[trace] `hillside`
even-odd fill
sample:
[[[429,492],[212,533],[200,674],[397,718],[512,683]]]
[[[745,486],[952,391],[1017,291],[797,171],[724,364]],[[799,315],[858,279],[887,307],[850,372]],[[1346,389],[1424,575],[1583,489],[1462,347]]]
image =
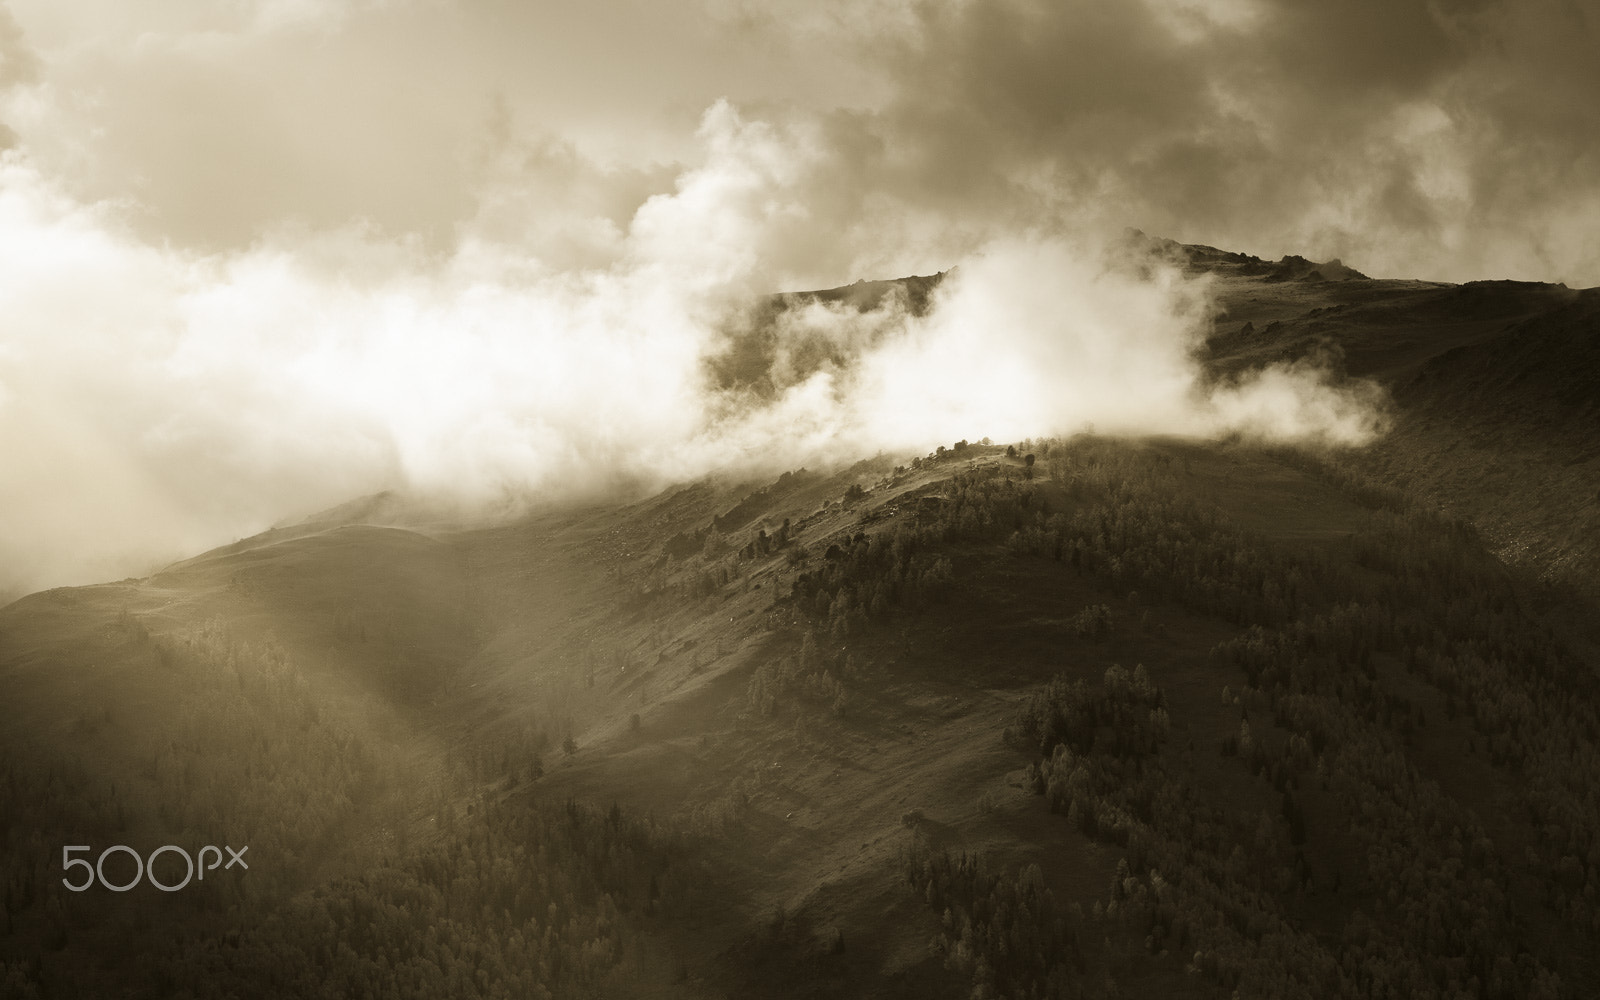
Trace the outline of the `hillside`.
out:
[[[1193,269],[1216,275],[1219,317],[1206,354],[1213,371],[1225,374],[1283,358],[1315,356],[1333,360],[1348,376],[1373,378],[1389,390],[1394,401],[1392,430],[1379,441],[1345,458],[1346,465],[1478,526],[1497,555],[1547,578],[1578,584],[1594,596],[1600,591],[1600,403],[1600,289],[1575,291],[1560,285],[1491,281],[1461,285],[1368,279],[1268,282],[1253,274],[1264,264],[1205,248],[1190,248]]]
[[[1379,281],[1326,265],[1182,247],[1192,267],[1215,274],[1219,318],[1205,357],[1215,375],[1318,351],[1392,390],[1395,429],[1368,450],[1325,454],[1231,442],[1091,438],[969,443],[756,482],[710,477],[637,501],[546,509],[503,525],[452,524],[393,495],[368,498],[180,563],[145,579],[36,593],[0,609],[0,696],[6,705],[0,996],[250,996],[1071,997],[1593,996],[1600,988],[1600,610],[1592,596],[1600,467],[1592,391],[1596,299],[1556,286]],[[63,888],[62,847],[249,845],[250,870],[219,870],[177,892]],[[105,875],[130,879],[132,860],[112,856]]]

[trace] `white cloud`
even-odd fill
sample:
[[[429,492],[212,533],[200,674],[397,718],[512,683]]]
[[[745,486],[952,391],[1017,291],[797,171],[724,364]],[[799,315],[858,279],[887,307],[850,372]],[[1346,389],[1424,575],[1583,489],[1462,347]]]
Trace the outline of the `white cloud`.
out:
[[[644,203],[606,265],[561,269],[507,244],[470,235],[444,255],[361,226],[332,231],[285,230],[247,250],[209,255],[148,244],[119,226],[115,210],[72,200],[16,154],[0,165],[0,383],[6,394],[0,413],[1,588],[120,576],[365,492],[399,485],[476,504],[686,478],[729,464],[769,470],[890,448],[920,451],[955,437],[1012,437],[1074,429],[1210,434],[1235,427],[1275,436],[1324,435],[1347,440],[1364,434],[1362,401],[1320,385],[1314,372],[1284,369],[1208,397],[1188,352],[1206,307],[1206,288],[1166,268],[1142,278],[1090,238],[1002,237],[962,263],[926,317],[912,317],[895,298],[871,315],[817,306],[782,326],[773,397],[709,387],[705,358],[723,348],[725,323],[777,277],[767,250],[782,251],[822,161],[815,134],[748,120],[721,103],[704,115],[704,157],[680,176],[675,192]],[[801,337],[823,337],[842,359],[812,372],[783,360]]]

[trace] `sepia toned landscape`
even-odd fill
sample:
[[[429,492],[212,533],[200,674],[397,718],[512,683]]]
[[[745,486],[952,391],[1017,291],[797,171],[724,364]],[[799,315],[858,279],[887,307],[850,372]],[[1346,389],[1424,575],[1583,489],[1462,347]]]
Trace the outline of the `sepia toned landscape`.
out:
[[[694,25],[629,6],[255,3],[61,11],[12,0],[0,22],[0,975],[0,997],[1213,998],[1581,998],[1600,994],[1600,234],[1587,7],[1404,5],[1374,34],[1369,4],[1320,13],[1272,3],[693,5]],[[545,100],[566,44],[595,61],[566,112]],[[440,67],[434,88],[406,81],[421,51]]]

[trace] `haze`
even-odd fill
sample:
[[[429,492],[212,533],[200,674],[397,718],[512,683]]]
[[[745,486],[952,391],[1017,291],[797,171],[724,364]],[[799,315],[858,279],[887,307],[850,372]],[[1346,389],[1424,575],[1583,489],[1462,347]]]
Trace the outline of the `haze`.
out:
[[[1600,281],[1600,111],[1595,8],[1581,4],[1008,3],[542,4],[275,1],[221,5],[13,2],[0,18],[0,460],[0,593],[123,575],[368,491],[403,486],[483,502],[663,482],[726,467],[775,467],[988,434],[1000,439],[1081,428],[1361,441],[1382,430],[1381,406],[1364,386],[1332,386],[1316,368],[1275,369],[1243,385],[1205,388],[1188,351],[1211,317],[1207,287],[1168,268],[1132,269],[1116,246],[1123,227],[1256,253],[1341,257],[1370,274],[1452,280],[1513,277],[1591,285]],[[849,346],[850,365],[787,382],[771,401],[713,392],[703,363],[754,295],[951,269],[931,314],[913,318],[896,301],[865,317],[816,308],[794,321]]]

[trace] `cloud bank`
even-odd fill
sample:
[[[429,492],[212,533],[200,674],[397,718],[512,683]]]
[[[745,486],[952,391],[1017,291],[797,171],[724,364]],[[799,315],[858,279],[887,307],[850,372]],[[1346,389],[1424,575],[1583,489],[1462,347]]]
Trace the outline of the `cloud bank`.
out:
[[[721,102],[703,115],[701,159],[606,237],[602,265],[559,268],[525,248],[470,231],[446,254],[365,228],[285,231],[243,250],[212,253],[152,244],[122,223],[116,206],[78,202],[15,151],[0,160],[0,480],[0,584],[18,588],[119,577],[379,488],[406,488],[483,506],[528,496],[567,496],[629,484],[641,489],[725,467],[765,471],[891,449],[911,454],[959,437],[1015,438],[1090,426],[1113,432],[1214,434],[1237,429],[1268,436],[1362,441],[1376,426],[1367,400],[1306,370],[1274,369],[1239,385],[1206,388],[1189,353],[1210,312],[1205,284],[1148,261],[1130,262],[1091,231],[1046,230],[990,238],[964,257],[921,316],[893,296],[872,313],[815,305],[784,318],[779,348],[821,336],[839,346],[841,361],[803,373],[774,365],[774,394],[716,388],[706,365],[803,233],[816,176],[829,168],[817,135],[751,120]]]

